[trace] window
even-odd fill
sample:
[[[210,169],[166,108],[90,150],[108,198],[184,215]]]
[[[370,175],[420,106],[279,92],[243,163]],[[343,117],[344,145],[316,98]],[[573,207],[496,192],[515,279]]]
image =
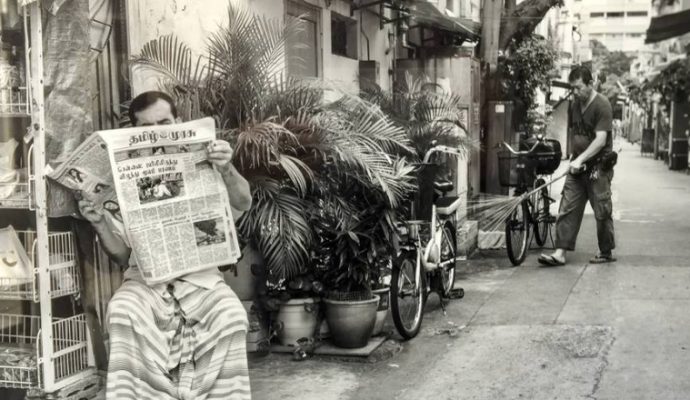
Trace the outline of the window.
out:
[[[590,12],[590,17],[593,18],[600,18],[604,17],[605,14],[602,12],[592,12],[591,14]]]
[[[332,11],[331,16],[331,53],[337,55],[354,59],[358,58],[357,49],[357,24],[356,20],[348,18]]]
[[[582,17],[581,16],[580,13],[575,13],[574,16],[575,19],[578,20]]]
[[[648,13],[647,11],[630,11],[632,12],[627,12],[627,16],[630,17],[645,17],[649,14]]]
[[[639,38],[643,36],[643,34],[641,33],[630,33],[626,35],[629,37],[635,38]]]
[[[319,77],[320,55],[320,48],[319,37],[321,32],[320,25],[320,9],[308,5],[304,3],[292,0],[288,0],[286,4],[286,14],[291,17],[301,19],[302,25],[299,34],[291,38],[286,44],[287,66],[288,74],[297,77]]]
[[[624,16],[624,12],[609,12],[605,15],[607,15],[607,18],[621,18]]]

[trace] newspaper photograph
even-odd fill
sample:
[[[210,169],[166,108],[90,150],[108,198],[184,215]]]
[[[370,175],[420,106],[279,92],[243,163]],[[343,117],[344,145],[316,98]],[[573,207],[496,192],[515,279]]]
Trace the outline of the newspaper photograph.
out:
[[[222,177],[207,158],[207,147],[215,138],[215,122],[211,117],[179,124],[136,127],[95,132],[82,146],[85,154],[76,154],[52,174],[56,180],[73,189],[82,191],[84,196],[107,212],[117,206],[118,218],[122,221],[138,267],[148,285],[157,284],[194,272],[234,263],[241,256],[226,187]]]

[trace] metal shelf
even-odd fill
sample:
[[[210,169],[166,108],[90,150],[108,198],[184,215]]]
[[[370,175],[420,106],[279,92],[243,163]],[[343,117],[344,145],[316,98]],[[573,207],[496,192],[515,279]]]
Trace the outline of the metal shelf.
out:
[[[25,117],[30,116],[30,107],[27,87],[16,87],[0,86],[0,117],[9,117],[20,116]],[[3,71],[0,71],[1,76]]]
[[[9,67],[9,75],[0,76],[0,117],[24,116],[29,115],[31,119],[27,134],[34,141],[28,153],[26,176],[14,187],[8,199],[0,199],[0,208],[25,208],[35,213],[36,231],[19,232],[20,239],[29,256],[33,270],[21,279],[0,281],[0,299],[29,300],[38,303],[41,315],[22,315],[0,314],[0,387],[28,389],[27,395],[33,398],[50,398],[73,399],[90,398],[99,385],[98,377],[91,366],[95,365],[85,315],[81,314],[66,318],[53,318],[53,298],[79,293],[80,281],[75,245],[71,232],[48,232],[46,172],[45,91],[44,93],[42,0],[28,2],[23,8],[25,53],[26,60],[25,79],[17,78],[17,72]]]
[[[80,277],[76,259],[74,243],[71,232],[62,232],[58,233],[48,233],[49,246],[48,269],[50,276],[50,287],[48,291],[51,299],[79,293],[80,289]],[[39,270],[36,266],[36,254],[37,240],[35,231],[17,231],[20,239],[30,257],[33,268],[31,276],[22,279],[12,278],[0,278],[0,300],[30,300],[39,303],[40,286],[38,281]]]
[[[30,197],[29,182],[13,182],[11,183],[0,183],[0,193],[11,192],[7,197],[0,198],[0,208],[15,209],[30,209]]]
[[[46,357],[50,359],[54,373],[56,386],[65,386],[94,373],[89,370],[88,333],[85,315],[81,314],[62,319],[54,318],[51,326],[53,350],[51,354],[43,354],[40,343],[41,333],[41,317],[11,314],[0,314],[0,387],[27,389],[39,389],[43,387],[41,379],[41,369],[45,367]]]

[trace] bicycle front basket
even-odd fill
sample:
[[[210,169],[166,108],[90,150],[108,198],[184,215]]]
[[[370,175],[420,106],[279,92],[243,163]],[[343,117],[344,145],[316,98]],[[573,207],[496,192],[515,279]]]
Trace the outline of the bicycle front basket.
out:
[[[542,175],[550,175],[559,167],[562,157],[562,152],[560,142],[554,139],[545,139],[540,143],[539,143],[532,153],[528,156],[534,160],[536,173]],[[528,138],[521,143],[521,148],[524,150],[528,150],[534,145],[537,140],[536,138]]]
[[[515,187],[519,185],[520,174],[522,175],[524,182],[528,185],[534,172],[534,160],[527,157],[515,155],[505,149],[498,152],[499,174],[499,182],[501,186],[510,187]]]

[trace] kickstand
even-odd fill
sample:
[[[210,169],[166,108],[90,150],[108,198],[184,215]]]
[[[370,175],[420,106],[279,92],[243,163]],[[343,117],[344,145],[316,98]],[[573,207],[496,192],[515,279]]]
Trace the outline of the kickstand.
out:
[[[446,305],[447,301],[443,295],[441,295],[439,296],[441,309],[444,316],[448,315],[447,314],[446,309]]]

